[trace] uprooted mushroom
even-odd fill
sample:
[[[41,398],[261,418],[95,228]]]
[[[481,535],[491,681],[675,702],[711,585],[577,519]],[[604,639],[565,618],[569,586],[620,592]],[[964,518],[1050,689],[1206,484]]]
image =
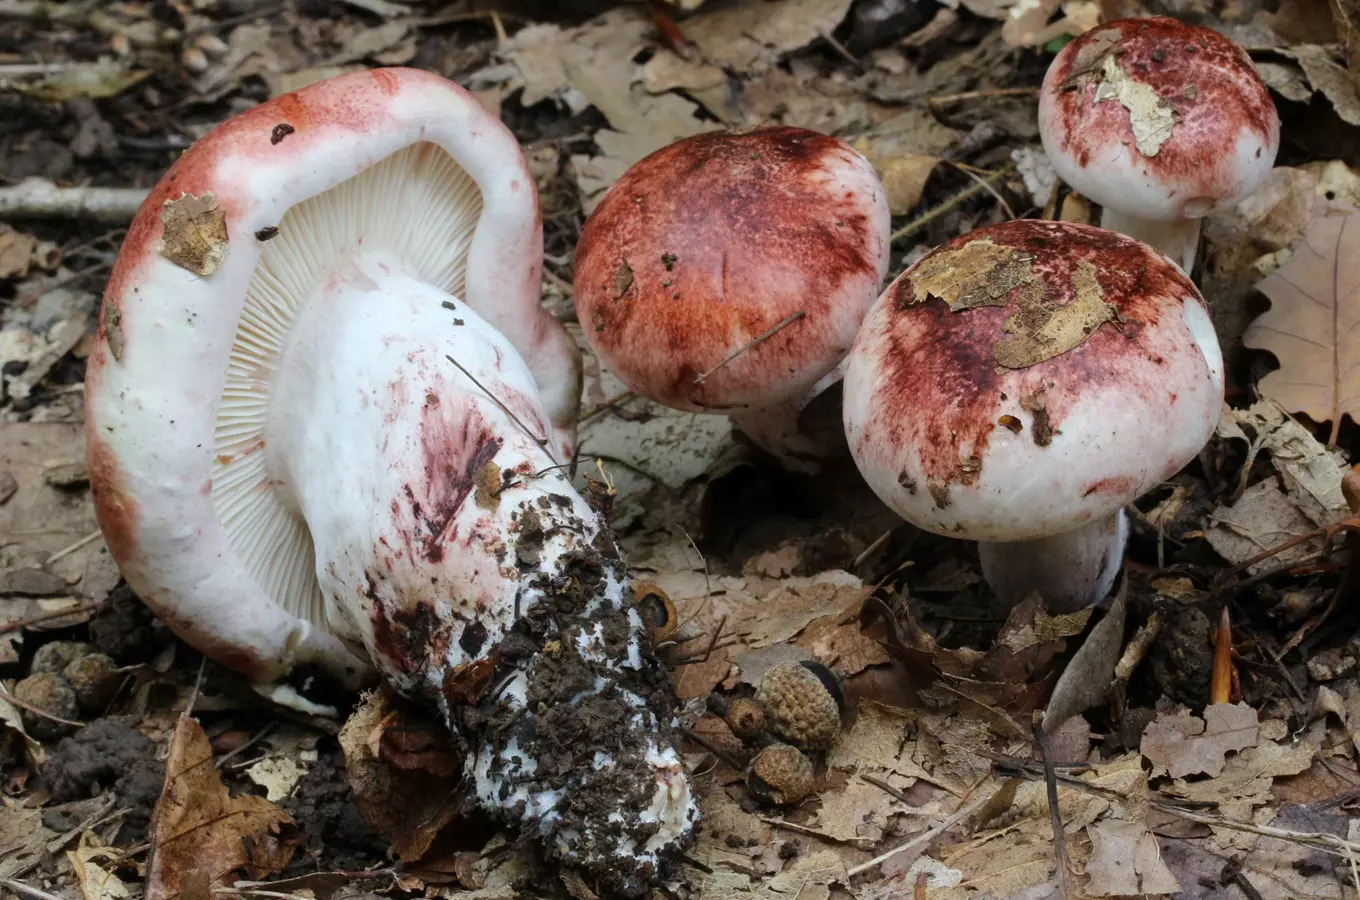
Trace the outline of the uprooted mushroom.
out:
[[[356,686],[376,669],[394,688],[436,704],[467,750],[465,771],[478,803],[540,839],[548,854],[614,888],[634,893],[655,877],[666,856],[688,842],[697,814],[674,742],[674,698],[665,670],[655,661],[608,526],[567,479],[580,386],[579,357],[564,328],[539,306],[541,231],[535,186],[513,136],[467,93],[438,76],[391,68],[343,76],[267,102],[225,123],[190,149],[156,186],[129,231],[107,290],[87,378],[88,455],[100,524],[129,585],[188,642],[281,701],[308,705],[287,680],[298,669],[321,668]]]

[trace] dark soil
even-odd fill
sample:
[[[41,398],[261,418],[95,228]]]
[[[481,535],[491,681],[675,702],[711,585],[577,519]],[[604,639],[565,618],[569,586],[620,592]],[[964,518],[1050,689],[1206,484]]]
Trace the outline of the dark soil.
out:
[[[118,798],[118,807],[127,811],[117,839],[122,844],[135,844],[145,839],[154,806],[160,795],[164,780],[164,763],[157,759],[154,744],[134,727],[133,720],[126,717],[109,717],[94,721],[71,737],[62,740],[44,768],[55,802],[65,802],[90,798],[111,789]]]

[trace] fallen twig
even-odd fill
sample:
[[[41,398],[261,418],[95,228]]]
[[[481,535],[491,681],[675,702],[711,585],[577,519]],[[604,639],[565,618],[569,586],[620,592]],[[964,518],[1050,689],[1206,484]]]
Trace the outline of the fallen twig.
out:
[[[131,222],[150,190],[139,188],[86,187],[60,187],[48,180],[36,177],[30,177],[11,187],[0,187],[0,218],[92,218],[99,221],[122,223]]]
[[[1069,856],[1066,843],[1064,827],[1059,806],[1057,780],[1048,740],[1043,728],[1041,719],[1036,717],[1033,726],[1033,736],[1039,748],[1043,766],[1057,868],[1057,873],[1061,896],[1066,900],[1073,896],[1069,883]]]
[[[918,836],[866,862],[849,869],[847,875],[851,877],[867,872],[897,855],[927,845],[936,838],[990,801],[1000,788],[1000,787],[967,803],[942,822]]]
[[[737,349],[726,358],[708,370],[695,377],[694,383],[701,384],[713,373],[729,364],[738,357],[771,337],[783,329],[806,316],[806,311],[801,310],[786,317],[768,330]]]
[[[79,614],[97,609],[101,604],[94,602],[67,609],[49,612],[38,615],[21,620],[0,625],[0,636],[18,631],[33,625],[56,619]]]
[[[912,234],[941,215],[984,192],[991,190],[992,185],[1015,172],[1015,163],[1009,163],[989,177],[970,186],[943,203],[926,212],[896,231],[891,236],[890,243],[895,243],[899,240]]]

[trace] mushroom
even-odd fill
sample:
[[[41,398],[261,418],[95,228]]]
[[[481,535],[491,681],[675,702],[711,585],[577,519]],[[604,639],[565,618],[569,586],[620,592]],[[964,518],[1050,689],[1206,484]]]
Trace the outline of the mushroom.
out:
[[[1216,428],[1224,392],[1223,362],[1204,300],[1182,270],[1149,246],[1108,230],[1069,223],[1021,220],[976,230],[948,242],[921,259],[890,285],[867,315],[849,359],[844,389],[844,420],[851,452],[868,483],[883,501],[912,524],[941,535],[978,540],[983,574],[1002,602],[1013,605],[1037,590],[1052,608],[1072,611],[1106,596],[1121,565],[1127,529],[1122,507],[1170,477],[1195,457]]]
[[[1191,272],[1203,217],[1254,192],[1273,166],[1279,144],[1280,124],[1275,105],[1245,51],[1216,31],[1163,17],[1116,20],[1091,30],[1067,44],[1050,65],[1040,91],[1039,122],[1043,145],[1059,176],[1076,190],[1104,206],[1102,226],[1135,237],[1157,248]]]
[[[862,317],[877,294],[888,264],[890,217],[885,193],[870,164],[850,146],[833,138],[793,127],[768,127],[745,132],[707,132],[669,145],[633,165],[610,189],[583,227],[575,262],[574,293],[585,336],[598,358],[632,391],[673,409],[726,413],[749,438],[793,468],[808,470],[832,448],[798,426],[807,404],[842,378],[842,364]]]
[[[468,93],[444,79],[414,70],[381,69],[342,76],[262,104],[223,124],[187,151],[155,187],[130,228],[108,286],[86,380],[88,457],[98,516],[108,545],[129,584],[186,642],[251,678],[269,695],[306,706],[282,679],[299,666],[318,666],[357,686],[373,666],[396,689],[437,705],[465,749],[468,780],[482,806],[536,835],[551,855],[632,892],[655,876],[663,856],[688,841],[696,815],[673,736],[673,704],[605,523],[573,488],[561,465],[571,459],[580,359],[562,326],[539,306],[541,234],[535,185],[512,134]]]

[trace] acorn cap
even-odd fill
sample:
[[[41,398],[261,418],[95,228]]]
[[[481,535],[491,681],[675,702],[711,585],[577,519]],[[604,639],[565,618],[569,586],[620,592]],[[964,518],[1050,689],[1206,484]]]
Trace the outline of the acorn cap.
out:
[[[796,748],[788,744],[776,743],[763,748],[753,759],[747,768],[746,781],[748,788],[759,800],[776,805],[785,805],[799,802],[812,792],[814,774],[813,765],[806,755]]]
[[[766,727],[766,716],[760,705],[753,700],[742,698],[731,702],[724,717],[726,724],[735,736],[744,741],[754,740]]]
[[[765,713],[767,731],[799,748],[810,750],[822,750],[831,746],[839,735],[844,698],[838,679],[828,667],[814,662],[783,664],[772,668],[765,674],[755,698]]]
[[[670,639],[676,631],[679,623],[676,608],[667,594],[656,585],[646,582],[633,582],[634,604],[655,645]]]

